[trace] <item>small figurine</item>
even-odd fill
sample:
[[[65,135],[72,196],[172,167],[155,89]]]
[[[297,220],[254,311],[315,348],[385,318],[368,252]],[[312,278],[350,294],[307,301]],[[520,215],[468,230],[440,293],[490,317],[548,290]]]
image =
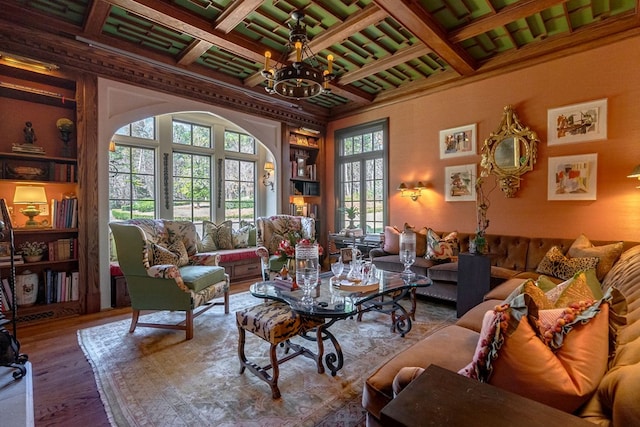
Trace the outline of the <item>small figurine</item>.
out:
[[[25,128],[23,129],[24,135],[25,143],[32,144],[37,140],[35,133],[35,131],[32,126],[32,123],[28,121],[28,122],[25,123]]]

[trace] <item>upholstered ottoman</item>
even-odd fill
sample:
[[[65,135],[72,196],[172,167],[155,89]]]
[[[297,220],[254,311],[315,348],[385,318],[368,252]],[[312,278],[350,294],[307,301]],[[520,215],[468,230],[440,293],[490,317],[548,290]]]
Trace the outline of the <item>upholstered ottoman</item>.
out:
[[[276,350],[278,344],[285,347],[285,355],[291,347],[289,339],[323,324],[323,320],[310,318],[301,316],[291,309],[289,305],[275,301],[268,301],[264,303],[235,312],[239,332],[238,353],[241,365],[240,374],[247,368],[258,377],[270,385],[273,399],[280,399],[280,392],[277,384],[279,373],[278,365],[300,354],[309,353],[305,348],[298,346],[295,352],[279,359],[277,357]],[[246,330],[270,343],[270,360],[271,364],[263,367],[247,360],[244,351]],[[272,368],[272,374],[267,373]]]

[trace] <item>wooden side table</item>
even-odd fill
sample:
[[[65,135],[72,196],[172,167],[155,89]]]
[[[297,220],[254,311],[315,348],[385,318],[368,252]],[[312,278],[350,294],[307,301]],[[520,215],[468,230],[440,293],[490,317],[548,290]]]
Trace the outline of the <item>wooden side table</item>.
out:
[[[587,427],[594,425],[578,417],[494,386],[476,381],[435,365],[430,365],[422,374],[408,385],[401,393],[382,409],[381,422],[383,426],[398,427],[448,426],[537,427],[541,426],[550,427],[582,426]]]
[[[457,300],[456,301],[457,317],[460,317],[476,305],[483,301],[484,295],[490,291],[491,265],[489,256],[476,254],[464,253],[460,253],[458,260]]]

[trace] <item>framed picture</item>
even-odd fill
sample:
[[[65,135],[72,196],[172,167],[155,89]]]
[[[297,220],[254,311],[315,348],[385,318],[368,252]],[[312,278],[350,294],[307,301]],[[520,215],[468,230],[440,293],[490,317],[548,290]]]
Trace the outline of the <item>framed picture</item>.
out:
[[[607,98],[599,100],[556,108],[548,110],[548,145],[555,145],[589,141],[607,139]]]
[[[476,197],[475,184],[477,165],[475,164],[470,164],[466,165],[445,167],[445,201],[475,201]]]
[[[476,123],[473,124],[459,127],[440,131],[439,136],[440,159],[471,155],[476,155],[476,140],[477,136],[476,127]]]
[[[596,200],[597,174],[597,154],[585,154],[580,155],[557,157],[549,157],[548,172],[548,200]]]

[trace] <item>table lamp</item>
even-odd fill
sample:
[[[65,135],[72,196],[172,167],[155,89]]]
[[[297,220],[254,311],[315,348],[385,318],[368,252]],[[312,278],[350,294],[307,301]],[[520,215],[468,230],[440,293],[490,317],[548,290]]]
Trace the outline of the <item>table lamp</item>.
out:
[[[34,219],[35,216],[40,215],[41,211],[36,206],[36,204],[47,204],[47,199],[44,187],[38,186],[16,186],[13,203],[16,204],[24,204],[28,206],[24,209],[20,209],[21,214],[22,213],[29,218],[28,219],[25,224],[26,227],[34,227],[39,225]]]

